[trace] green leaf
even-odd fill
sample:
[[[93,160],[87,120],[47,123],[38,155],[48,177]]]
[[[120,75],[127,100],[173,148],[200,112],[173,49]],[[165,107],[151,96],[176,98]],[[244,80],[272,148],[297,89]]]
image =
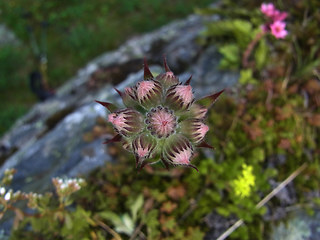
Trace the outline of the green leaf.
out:
[[[264,67],[267,61],[268,51],[268,47],[266,43],[265,39],[261,39],[258,45],[254,55],[256,64],[256,67],[260,70]]]
[[[259,147],[252,150],[252,157],[253,159],[258,161],[260,162],[264,161],[265,157],[265,152],[263,148]]]
[[[252,73],[252,69],[244,69],[240,71],[240,74],[239,83],[243,85],[250,84],[254,84],[255,86],[258,82],[254,77],[253,79]]]
[[[73,222],[71,218],[70,214],[66,213],[65,216],[65,224],[67,228],[67,229],[71,229],[73,226]]]
[[[240,52],[239,47],[235,44],[229,44],[219,48],[219,52],[223,55],[223,58],[220,63],[220,67],[224,69],[238,69],[238,68],[240,65]]]
[[[100,212],[98,215],[104,219],[108,220],[114,224],[112,225],[118,226],[122,224],[122,221],[120,217],[116,214],[110,211],[103,211],[105,212]]]
[[[134,225],[135,226],[133,221],[127,213],[125,213],[121,218],[121,224],[117,225],[115,229],[117,232],[121,232],[127,234],[129,236],[133,233],[134,229]]]
[[[142,207],[144,202],[143,195],[141,194],[137,197],[136,201],[132,204],[131,208],[130,208],[133,221],[135,222],[137,218],[137,214],[138,212]]]
[[[225,217],[228,217],[230,215],[230,211],[227,209],[223,207],[218,207],[216,210],[218,213],[219,214]]]

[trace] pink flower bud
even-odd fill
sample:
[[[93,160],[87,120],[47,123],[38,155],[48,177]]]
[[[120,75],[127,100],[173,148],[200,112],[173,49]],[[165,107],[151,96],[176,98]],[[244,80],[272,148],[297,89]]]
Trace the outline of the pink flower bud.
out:
[[[162,92],[161,84],[157,81],[148,80],[146,81],[142,81],[137,83],[136,92],[137,98],[141,105],[147,108],[148,108],[153,105],[158,104],[159,104],[161,100]]]
[[[184,110],[188,109],[191,104],[192,104],[194,100],[194,96],[193,94],[191,85],[174,85],[168,89],[166,96],[166,104],[167,104],[175,110]]]
[[[134,153],[136,157],[136,164],[137,166],[141,164],[144,160],[149,158],[152,157],[153,154],[156,147],[156,143],[154,139],[152,137],[145,134],[141,134],[133,140],[132,144],[132,148]]]
[[[108,121],[112,123],[116,130],[121,134],[125,136],[128,136],[133,135],[142,131],[143,127],[143,116],[138,112],[134,110],[130,109],[125,109],[109,114],[108,119]]]
[[[171,72],[167,72],[159,75],[155,78],[163,85],[164,89],[168,89],[170,87],[174,85],[177,85],[179,82],[178,78],[170,71]]]
[[[162,161],[175,165],[180,165],[194,167],[194,166],[190,164],[191,159],[193,155],[193,149],[192,145],[187,138],[183,136],[180,134],[175,134],[177,135],[172,135],[165,143],[163,152]]]
[[[197,144],[201,142],[204,138],[206,134],[209,130],[209,127],[202,122],[201,120],[197,119],[189,119],[182,122],[181,123],[181,133],[187,137],[193,142]]]
[[[123,93],[120,94],[122,98],[123,102],[126,107],[135,107],[139,105],[139,103],[137,99],[136,88],[134,87],[126,87]]]
[[[189,110],[190,110],[190,114],[191,118],[204,119],[208,110],[208,109],[201,105],[195,103],[193,104],[192,104]]]

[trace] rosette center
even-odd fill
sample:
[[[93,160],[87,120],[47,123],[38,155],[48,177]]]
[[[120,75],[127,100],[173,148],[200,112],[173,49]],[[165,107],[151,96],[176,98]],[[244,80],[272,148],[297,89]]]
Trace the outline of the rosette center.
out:
[[[174,133],[177,126],[177,119],[173,111],[168,109],[168,108],[160,106],[153,108],[147,113],[146,124],[147,124],[147,128],[151,133],[151,134],[156,136],[160,138],[165,137],[167,137]]]

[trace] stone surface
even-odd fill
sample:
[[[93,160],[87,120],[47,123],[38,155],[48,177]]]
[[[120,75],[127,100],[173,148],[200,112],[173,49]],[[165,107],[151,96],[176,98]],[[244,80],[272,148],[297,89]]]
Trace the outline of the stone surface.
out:
[[[300,209],[294,211],[288,216],[286,220],[272,224],[272,228],[271,233],[269,239],[272,240],[320,240],[320,211],[315,211],[313,215],[308,214],[304,211]]]
[[[6,25],[2,24],[0,24],[0,47],[6,45],[16,45],[20,43],[19,41],[14,34],[14,33],[7,28]],[[1,11],[0,13],[1,15]]]

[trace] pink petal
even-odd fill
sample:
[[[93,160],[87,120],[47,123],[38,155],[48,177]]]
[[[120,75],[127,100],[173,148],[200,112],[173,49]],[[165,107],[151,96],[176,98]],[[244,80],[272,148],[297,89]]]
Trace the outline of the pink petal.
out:
[[[155,84],[153,81],[143,81],[139,82],[137,89],[137,93],[138,99],[142,100],[150,91],[154,88]]]
[[[176,91],[176,95],[178,95],[183,101],[185,105],[189,104],[191,101],[192,103],[192,101],[194,97],[192,91],[192,87],[189,85],[185,85],[187,86],[177,86],[175,90]]]
[[[192,150],[188,148],[189,149],[184,149],[184,150],[176,154],[172,161],[173,161],[174,164],[183,165],[188,165],[190,163],[190,159],[192,155]]]

